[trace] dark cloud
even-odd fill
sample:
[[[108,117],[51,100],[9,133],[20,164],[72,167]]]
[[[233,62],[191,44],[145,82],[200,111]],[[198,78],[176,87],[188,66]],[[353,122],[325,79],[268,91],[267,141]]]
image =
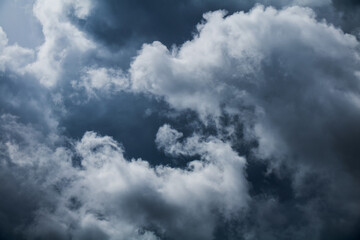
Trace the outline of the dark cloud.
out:
[[[332,1],[335,7],[340,8],[350,8],[352,9],[360,6],[360,1],[358,0],[334,0]]]
[[[285,186],[279,188],[289,192],[293,191],[292,203],[306,199],[306,203],[301,204],[304,209],[312,208],[303,217],[309,220],[313,218],[320,222],[317,239],[333,225],[327,219],[342,216],[350,222],[357,218],[359,210],[355,203],[359,200],[359,192],[355,189],[359,182],[359,171],[357,145],[359,135],[356,122],[359,122],[357,96],[359,92],[358,75],[357,39],[324,23],[317,22],[309,10],[295,7],[279,11],[272,8],[263,9],[259,7],[248,14],[238,13],[225,17],[223,11],[206,16],[207,22],[201,27],[198,35],[193,39],[172,52],[159,42],[145,45],[133,63],[130,71],[135,91],[149,92],[153,94],[163,96],[174,107],[180,109],[190,108],[197,112],[205,123],[209,116],[217,119],[225,112],[240,116],[248,135],[243,138],[257,139],[258,147],[253,149],[257,158],[268,159],[279,174],[290,174],[280,168],[284,164],[291,169],[290,173],[292,181],[290,190],[286,190]],[[321,181],[316,189],[309,188],[306,179],[316,173],[322,176],[315,179]],[[315,193],[322,188],[318,201],[325,201],[328,206],[323,208],[310,202],[318,199]],[[287,234],[298,234],[291,230],[281,230],[287,227],[280,223],[278,227],[285,239]],[[336,195],[339,201],[329,200]],[[342,209],[333,211],[338,204]],[[281,197],[280,192],[273,194]],[[349,190],[340,190],[349,186]],[[350,232],[356,231],[352,226]],[[327,183],[332,187],[326,188]],[[284,209],[281,203],[279,208]]]
[[[336,11],[336,15],[335,19],[338,18],[338,23],[345,32],[351,33],[353,34],[359,38],[359,24],[358,24],[360,20],[359,16],[360,10],[360,1],[356,0],[347,0],[343,1],[337,0],[333,0],[333,5]]]
[[[202,15],[206,12],[222,9],[231,14],[238,11],[248,11],[257,4],[262,4],[275,7],[279,9],[291,5],[295,5],[299,2],[290,0],[280,1],[275,0],[265,1],[236,1],[232,0],[218,1],[211,0],[201,1],[188,0],[182,1],[175,0],[171,1],[157,0],[149,2],[145,0],[127,1],[93,1],[94,9],[86,19],[71,18],[73,22],[95,39],[103,43],[108,47],[123,51],[133,50],[127,57],[131,57],[141,44],[155,41],[159,41],[169,47],[174,44],[180,44],[192,38],[192,36],[196,31],[196,26],[202,19]],[[303,6],[315,7],[313,8],[321,13],[327,12],[320,16],[332,21],[337,21],[332,14],[326,10],[332,6],[326,1],[305,1],[299,3]],[[333,5],[337,10],[341,11],[345,9],[349,10],[342,15],[343,18],[350,19],[356,15],[351,12],[359,6],[359,1],[355,0],[340,1],[334,0]],[[343,24],[344,28],[349,29],[349,26],[345,25],[351,22]]]
[[[38,0],[33,7],[34,16],[42,28],[42,33],[30,30],[36,37],[20,37],[27,32],[16,27],[23,21],[34,21],[28,13],[29,6],[19,12],[19,22],[14,22],[5,14],[0,20],[0,60],[0,181],[0,239],[266,239],[358,239],[360,219],[360,172],[358,143],[360,139],[359,119],[359,82],[358,1],[294,1],[290,0],[254,1],[197,1],[193,0],[177,1],[98,1],[92,0],[51,2]],[[3,11],[16,12],[15,5],[5,2]],[[274,8],[255,7],[257,3]]]
[[[179,44],[191,38],[192,34],[195,30],[196,24],[200,22],[203,13],[219,9],[226,9],[230,11],[234,11],[246,8],[249,9],[253,3],[242,3],[238,1],[229,0],[220,2],[212,0],[206,1],[195,1],[191,0],[179,1],[178,0],[172,1],[158,0],[149,2],[145,0],[127,1],[94,1],[95,9],[86,20],[77,22],[81,28],[109,46],[120,47],[127,47],[128,44],[136,44],[136,49],[141,43],[157,40],[161,41],[168,45]]]
[[[39,84],[37,80],[29,76],[20,76],[9,71],[0,73],[0,114],[10,114],[19,117],[20,121],[26,124],[30,123],[36,125],[38,129],[48,133],[56,124],[56,120],[52,118],[51,112],[52,112],[51,108],[50,97],[41,84]]]

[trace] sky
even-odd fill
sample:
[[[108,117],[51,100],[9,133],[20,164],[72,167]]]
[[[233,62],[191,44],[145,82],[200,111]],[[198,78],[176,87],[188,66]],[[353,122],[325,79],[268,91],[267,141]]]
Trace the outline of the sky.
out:
[[[0,240],[184,240],[304,240],[358,240],[360,236],[360,0],[350,0],[74,0],[0,0]]]

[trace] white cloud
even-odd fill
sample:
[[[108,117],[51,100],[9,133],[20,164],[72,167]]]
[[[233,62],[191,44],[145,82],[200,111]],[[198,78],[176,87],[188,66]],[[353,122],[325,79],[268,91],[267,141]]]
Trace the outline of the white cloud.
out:
[[[84,88],[91,96],[101,91],[112,93],[124,89],[139,93],[148,93],[162,97],[178,110],[193,109],[205,122],[209,116],[218,119],[224,112],[240,116],[240,121],[245,125],[245,138],[258,140],[257,156],[262,158],[307,160],[313,164],[318,160],[327,164],[335,159],[352,164],[353,159],[348,160],[343,157],[358,156],[356,150],[344,147],[343,143],[356,142],[359,137],[357,130],[359,115],[359,71],[358,40],[325,23],[316,21],[313,11],[307,8],[293,7],[280,10],[258,6],[248,13],[239,12],[229,16],[223,11],[204,14],[205,22],[197,26],[199,32],[192,40],[170,50],[159,42],[144,45],[129,69],[130,81],[122,71],[111,68],[84,67],[80,60],[74,68],[83,72],[81,80],[72,84],[77,88]],[[184,138],[183,134],[167,125],[161,127],[156,136],[156,145],[171,157],[188,156],[201,158],[191,161],[185,169],[163,166],[151,167],[147,161],[140,159],[124,159],[124,149],[112,137],[86,132],[80,141],[71,141],[70,147],[64,147],[63,138],[54,135],[45,137],[30,126],[18,124],[11,116],[3,115],[0,125],[2,131],[0,148],[2,173],[9,174],[20,183],[17,187],[30,196],[32,191],[37,192],[41,208],[36,208],[36,221],[28,229],[30,236],[50,238],[55,235],[64,238],[71,236],[77,239],[120,239],[157,239],[156,234],[163,234],[178,239],[211,239],[219,213],[228,220],[246,208],[249,197],[244,171],[246,161],[233,150],[230,143],[215,137],[205,137],[197,134]],[[13,45],[8,46],[6,35],[0,28],[0,69],[9,68],[20,73],[33,73],[46,87],[54,86],[69,65],[85,56],[96,46],[86,35],[69,22],[67,14],[72,10],[77,18],[85,19],[91,11],[91,1],[72,1],[52,2],[39,0],[33,10],[43,26],[45,41],[38,51],[34,62],[34,51]],[[61,105],[62,97],[54,94],[54,99]],[[72,167],[73,161],[81,162],[81,166]]]
[[[129,80],[125,74],[119,69],[107,68],[101,67],[103,68],[85,68],[80,81],[73,81],[73,88],[84,88],[89,96],[97,96],[97,92],[102,92],[110,94],[112,93],[116,93],[122,90],[127,90],[129,87]]]
[[[1,71],[10,70],[20,74],[21,74],[25,73],[24,68],[29,62],[33,61],[34,57],[34,51],[31,49],[24,48],[17,45],[18,44],[12,45],[8,45],[8,40],[6,34],[0,26],[0,69]]]
[[[259,154],[268,157],[274,156],[281,157],[284,153],[297,155],[310,152],[305,158],[311,159],[318,158],[326,160],[326,156],[316,156],[316,150],[305,144],[315,138],[323,144],[330,146],[330,139],[318,132],[330,122],[336,125],[337,119],[344,110],[336,104],[343,103],[349,113],[357,111],[357,106],[348,96],[352,94],[359,95],[359,79],[356,74],[359,70],[358,42],[354,36],[346,34],[332,26],[316,20],[314,12],[310,8],[290,7],[281,10],[257,6],[248,13],[240,12],[225,17],[225,11],[220,11],[204,14],[205,22],[198,26],[198,33],[192,40],[170,50],[160,43],[145,44],[133,62],[130,69],[133,91],[144,92],[163,97],[167,101],[176,109],[191,109],[197,112],[204,121],[210,116],[217,118],[224,112],[240,115],[248,137],[254,137],[259,140]],[[315,115],[327,108],[327,116]],[[303,133],[298,134],[296,128]]]
[[[34,6],[34,13],[35,15],[41,23],[44,36],[44,42],[39,48],[37,54],[37,60],[27,66],[27,70],[38,78],[42,84],[48,87],[54,86],[63,72],[63,66],[64,62],[68,57],[72,56],[73,58],[80,57],[89,50],[94,49],[95,45],[92,41],[87,38],[84,33],[77,29],[70,21],[67,16],[73,9],[75,16],[81,19],[85,18],[90,13],[91,7],[91,2],[87,0],[83,1],[59,1],[53,2],[38,0]]]
[[[84,204],[82,211],[87,212],[100,212],[114,222],[109,225],[117,226],[118,221],[138,227],[144,227],[152,225],[174,238],[188,237],[186,238],[211,237],[216,218],[213,211],[218,211],[229,219],[246,207],[248,198],[246,181],[243,174],[245,160],[237,155],[228,144],[216,139],[199,140],[197,136],[190,139],[179,148],[187,149],[181,153],[190,155],[197,154],[202,155],[203,161],[191,161],[187,170],[161,166],[151,168],[148,162],[139,159],[128,161],[124,160],[122,148],[111,137],[101,137],[92,132],[88,132],[76,146],[77,153],[83,158],[84,171],[80,172],[81,180],[75,183],[72,191]],[[196,221],[197,226],[191,226]],[[181,235],[176,237],[176,233]]]
[[[202,139],[198,136],[189,137],[181,145],[175,141],[171,142],[179,148],[174,150],[174,154],[192,155],[197,154],[201,156],[201,160],[191,161],[186,169],[163,166],[151,167],[148,162],[140,159],[126,160],[123,155],[123,148],[109,136],[100,136],[93,132],[87,132],[80,141],[74,143],[74,149],[56,146],[56,142],[50,141],[45,145],[43,136],[28,126],[20,125],[12,116],[3,116],[1,125],[5,133],[9,133],[2,152],[9,158],[2,158],[3,169],[11,169],[17,179],[21,179],[26,189],[33,184],[44,193],[38,200],[42,202],[46,199],[47,203],[37,210],[35,221],[28,229],[27,235],[35,237],[64,236],[65,232],[78,239],[84,239],[92,233],[101,238],[118,239],[156,239],[153,230],[176,239],[188,239],[211,238],[219,212],[227,219],[231,219],[246,209],[248,200],[247,185],[244,175],[245,160],[232,150],[229,144],[214,138]],[[72,167],[72,159],[76,156],[80,159],[82,167]],[[167,125],[158,131],[164,134],[168,131],[176,132]],[[158,140],[159,145],[162,140]]]
[[[180,150],[182,145],[179,141],[179,140],[183,135],[182,133],[177,131],[174,129],[172,129],[170,125],[166,124],[165,124],[158,130],[155,141],[157,145],[158,148],[164,150],[164,152],[169,154],[172,155],[178,155],[181,150]],[[190,154],[186,154],[184,155],[188,155]]]

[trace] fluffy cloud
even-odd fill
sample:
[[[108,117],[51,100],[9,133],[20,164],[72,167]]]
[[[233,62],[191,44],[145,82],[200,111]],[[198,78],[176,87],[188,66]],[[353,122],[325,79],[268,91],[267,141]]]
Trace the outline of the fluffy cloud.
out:
[[[11,70],[21,74],[25,73],[24,72],[24,68],[28,63],[34,59],[34,51],[31,49],[24,48],[17,45],[18,44],[12,45],[8,45],[8,40],[6,34],[0,26],[0,69],[2,72],[6,70]]]
[[[137,48],[144,42],[160,41],[167,46],[174,44],[179,44],[188,39],[191,38],[194,27],[201,19],[203,13],[220,9],[225,9],[232,13],[241,10],[247,11],[257,4],[263,4],[280,8],[285,6],[296,5],[315,7],[327,7],[331,5],[331,0],[251,0],[245,1],[227,0],[221,1],[207,0],[203,1],[191,0],[174,0],[170,2],[166,2],[159,0],[154,0],[150,3],[145,0],[141,0],[134,2],[130,0],[116,1],[103,1],[93,0],[93,4],[96,10],[90,14],[84,23],[79,24],[79,27],[92,36],[100,42],[105,43],[112,48],[126,52],[129,51],[134,54]],[[129,14],[131,12],[136,14]]]
[[[49,104],[46,100],[47,94],[39,83],[37,79],[27,73],[26,69],[29,63],[35,60],[35,50],[24,48],[16,44],[9,44],[7,37],[0,26],[0,110],[1,114],[14,114],[21,118],[21,122],[31,122],[35,124],[40,124],[45,129],[56,127],[57,121],[53,118]]]
[[[180,152],[185,155],[199,155],[202,159],[191,161],[186,169],[174,168],[164,166],[150,167],[148,162],[140,159],[125,160],[122,147],[109,136],[102,137],[93,132],[87,132],[80,141],[74,142],[73,148],[60,147],[59,140],[46,137],[29,126],[19,124],[13,116],[2,116],[2,130],[6,134],[2,141],[2,167],[2,172],[12,171],[13,183],[23,182],[24,186],[18,186],[25,196],[29,196],[36,189],[35,197],[42,207],[33,206],[34,221],[22,226],[28,237],[44,239],[50,237],[61,239],[72,237],[79,239],[86,239],[91,235],[107,239],[157,239],[156,235],[170,237],[174,239],[188,239],[211,238],[219,214],[228,219],[236,217],[246,208],[248,200],[247,185],[244,175],[245,160],[237,155],[228,144],[217,139],[201,139],[197,136],[186,139],[184,143],[172,142],[178,149],[174,153]],[[166,125],[159,130],[158,136],[176,131]],[[162,139],[158,137],[156,142],[163,144]],[[49,144],[42,144],[45,140]]]
[[[259,159],[267,159],[272,168],[281,176],[284,165],[291,169],[295,198],[308,198],[315,190],[307,184],[315,178],[322,195],[312,197],[333,206],[326,210],[309,202],[302,209],[312,209],[312,213],[309,221],[319,221],[318,229],[325,229],[333,225],[325,219],[325,212],[342,216],[350,222],[357,218],[360,210],[358,204],[360,193],[356,188],[359,183],[360,166],[358,160],[360,153],[357,146],[360,139],[359,116],[359,44],[355,36],[347,34],[324,21],[317,21],[315,13],[310,8],[291,7],[280,10],[258,6],[247,13],[241,12],[226,16],[223,10],[204,15],[205,21],[197,26],[198,32],[192,40],[170,50],[159,42],[145,44],[131,65],[130,72],[133,91],[147,93],[162,98],[177,110],[191,109],[197,113],[205,124],[209,124],[209,118],[218,122],[225,116],[238,116],[243,126],[243,134],[237,136],[239,142],[256,140],[257,144],[251,151],[253,156]],[[183,137],[171,130],[168,135],[160,134],[157,138],[172,142]],[[170,153],[182,151],[159,145]],[[329,236],[320,230],[319,238]],[[255,232],[263,230],[255,228]]]
[[[127,77],[121,70],[110,68],[106,68],[86,68],[83,75],[81,81],[73,81],[73,86],[76,88],[84,88],[89,96],[97,96],[95,92],[100,91],[107,93],[107,94],[116,93],[123,90],[127,90],[129,87],[129,82]]]
[[[64,62],[68,57],[71,60],[77,56],[85,53],[95,47],[91,40],[87,39],[84,34],[80,31],[72,24],[70,22],[67,15],[70,11],[77,17],[81,19],[85,18],[89,13],[91,9],[90,1],[59,1],[55,3],[51,3],[46,1],[37,1],[34,7],[34,13],[42,25],[42,29],[44,36],[44,42],[39,48],[36,61],[27,65],[27,70],[35,75],[43,85],[50,87],[56,84],[63,71]]]
[[[209,1],[176,1],[170,4],[154,0],[153,5],[140,1],[60,1],[55,3],[38,0],[33,10],[43,29],[44,43],[36,50],[9,44],[5,33],[0,29],[0,131],[0,179],[4,183],[0,188],[4,196],[0,200],[0,238],[61,239],[212,239],[240,238],[251,239],[329,239],[337,234],[350,238],[360,215],[358,144],[360,140],[359,117],[359,43],[355,37],[319,18],[324,18],[350,33],[357,25],[341,16],[351,11],[347,4],[334,1],[335,11],[329,1],[255,1],[275,7],[258,6],[248,12],[234,12],[242,9],[249,10],[255,2],[225,1],[220,3]],[[229,9],[206,13],[191,38],[194,24],[199,21],[203,12],[219,8]],[[160,40],[143,46],[135,57],[137,46],[155,40]],[[129,143],[131,151],[125,151],[120,142]],[[152,96],[161,101],[145,100],[141,95]],[[170,104],[175,117],[169,117],[169,107],[162,100]],[[150,157],[135,159],[131,156],[144,156],[146,152]],[[178,44],[189,38],[184,44],[168,48],[173,43]],[[245,153],[250,161],[246,162],[239,152]],[[193,111],[200,117],[189,116]],[[152,116],[164,112],[166,116]],[[308,6],[314,9],[300,7],[292,5]],[[131,60],[130,70],[125,70]],[[170,122],[177,130],[164,122]]]
[[[330,25],[315,20],[313,11],[306,8],[293,7],[278,11],[272,8],[264,8],[260,6],[247,13],[240,12],[226,17],[223,11],[205,14],[206,23],[198,25],[199,32],[193,40],[186,42],[181,46],[170,51],[159,42],[144,45],[138,56],[133,62],[130,70],[133,90],[137,92],[146,92],[162,97],[177,109],[193,109],[204,119],[209,116],[220,117],[224,111],[230,114],[240,114],[246,125],[249,136],[254,135],[259,141],[259,153],[264,159],[272,156],[280,157],[284,154],[304,155],[312,161],[316,158],[330,158],[320,153],[329,152],[331,147],[342,145],[327,135],[335,135],[341,132],[351,133],[350,129],[358,119],[359,73],[358,43],[354,36],[346,34]],[[311,143],[315,138],[322,150],[313,149]],[[347,114],[352,117],[344,119],[339,114]],[[351,134],[351,139],[357,139],[355,135]]]

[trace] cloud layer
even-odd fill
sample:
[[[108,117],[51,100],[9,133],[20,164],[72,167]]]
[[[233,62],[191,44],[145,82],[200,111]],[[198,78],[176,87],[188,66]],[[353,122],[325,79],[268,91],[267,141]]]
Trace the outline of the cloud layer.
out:
[[[218,214],[228,219],[235,217],[247,206],[248,198],[246,181],[244,177],[245,160],[232,150],[229,144],[215,138],[201,139],[195,135],[181,143],[174,140],[172,146],[173,154],[193,155],[198,154],[200,159],[189,162],[185,169],[173,168],[165,166],[150,167],[148,162],[140,159],[125,160],[122,147],[109,136],[102,137],[93,132],[86,132],[80,141],[73,142],[71,148],[59,146],[54,142],[47,139],[50,144],[44,144],[40,134],[29,126],[19,125],[14,117],[2,115],[3,131],[9,136],[2,140],[2,175],[10,175],[11,182],[25,198],[31,198],[34,194],[38,202],[29,202],[34,222],[29,226],[23,226],[31,238],[40,239],[52,238],[63,239],[70,237],[78,239],[98,238],[115,239],[157,239],[153,232],[160,236],[165,235],[175,239],[188,239],[211,238]],[[156,140],[161,147],[165,138],[169,138],[175,130],[166,125],[159,129]],[[75,158],[79,165],[74,165]],[[30,214],[27,212],[18,214]],[[36,208],[39,203],[40,209]],[[16,134],[18,139],[14,140]]]
[[[102,1],[88,0],[51,2],[39,0],[34,2],[32,21],[42,29],[41,44],[32,49],[33,43],[20,45],[0,27],[0,189],[0,239],[267,239],[358,239],[360,219],[360,169],[358,144],[360,140],[360,92],[359,41],[357,17],[360,5],[355,1],[274,0],[270,1],[175,1],[171,3],[161,1]]]

